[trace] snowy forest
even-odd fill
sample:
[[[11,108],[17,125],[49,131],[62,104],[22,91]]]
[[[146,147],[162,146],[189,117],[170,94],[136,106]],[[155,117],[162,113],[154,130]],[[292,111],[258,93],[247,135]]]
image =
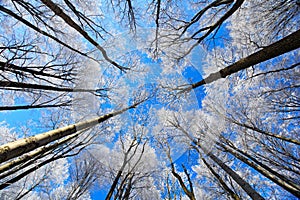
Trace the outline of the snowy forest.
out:
[[[118,200],[225,200],[264,199],[287,200],[300,198],[300,0],[91,0],[0,0],[0,200],[90,200],[95,199]]]

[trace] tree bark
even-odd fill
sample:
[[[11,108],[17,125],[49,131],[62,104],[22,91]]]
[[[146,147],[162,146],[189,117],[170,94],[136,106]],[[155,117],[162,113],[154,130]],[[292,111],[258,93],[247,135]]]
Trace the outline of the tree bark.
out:
[[[0,106],[0,111],[6,111],[10,110],[11,111],[20,110],[35,109],[48,108],[52,108],[63,107],[70,106],[71,104],[71,102],[68,102],[59,104],[45,105],[32,105],[16,106]]]
[[[66,14],[65,13],[59,6],[50,0],[41,0],[45,5],[57,15],[63,19],[67,24],[73,28],[100,51],[105,60],[113,65],[123,71],[126,70],[130,69],[122,66],[121,66],[114,61],[109,58],[104,48],[93,39],[89,36],[89,34],[85,31],[77,24],[73,21],[71,17]]]
[[[31,173],[35,171],[43,166],[48,164],[54,161],[59,159],[64,158],[64,155],[60,155],[56,157],[54,155],[53,157],[41,162],[42,163],[37,164],[34,166],[26,170],[20,174],[1,184],[0,185],[0,190],[1,190],[20,180]],[[67,153],[74,149],[72,148],[70,148],[66,153]]]
[[[247,182],[235,172],[223,162],[218,158],[210,152],[208,152],[204,149],[202,148],[205,153],[216,163],[228,174],[230,175],[241,188],[254,200],[264,200],[264,198],[254,190],[248,182]]]
[[[219,174],[210,166],[206,160],[203,157],[201,158],[204,163],[210,171],[217,179],[225,191],[229,193],[228,194],[232,197],[232,199],[236,200],[240,200],[239,196],[231,190],[223,180]]]
[[[24,19],[20,16],[19,16],[10,10],[0,5],[0,11],[1,11],[11,16],[17,20],[21,22],[35,31],[42,34],[43,35],[52,39],[58,43],[77,53],[78,53],[83,56],[90,58],[92,58],[88,56],[88,55],[74,48],[63,42],[57,38],[52,35],[51,35],[37,27],[32,24],[28,21]]]
[[[35,150],[16,159],[2,165],[0,167],[0,179],[2,179],[18,171],[20,169],[15,169],[4,174],[1,174],[2,173],[6,171],[10,170],[15,167],[39,156],[54,149],[76,137],[81,133],[76,133],[78,134],[74,134],[67,137],[62,140],[48,146],[41,147]],[[23,168],[31,164],[32,163],[29,163],[24,166],[22,164],[22,168]]]
[[[269,167],[265,165],[246,153],[241,150],[231,147],[235,150],[233,150],[225,145],[220,143],[216,143],[220,146],[226,151],[228,152],[237,158],[257,171],[283,188],[291,193],[297,197],[300,197],[300,186],[295,183],[292,182]],[[239,154],[242,153],[243,155]],[[247,156],[248,158],[244,157]],[[250,158],[251,160],[247,159]]]
[[[89,89],[78,89],[62,87],[56,87],[47,85],[43,85],[27,83],[18,82],[8,81],[0,81],[0,87],[3,88],[18,88],[25,89],[23,88],[30,89],[45,90],[49,91],[66,92],[94,92],[102,90],[100,89],[95,89],[97,90]]]
[[[9,143],[0,146],[0,163],[4,162],[12,158],[14,158],[40,147],[62,138],[69,135],[76,133],[78,131],[83,130],[87,128],[90,128],[111,118],[114,116],[121,114],[128,110],[136,107],[140,102],[131,106],[118,111],[107,114],[96,118],[81,122],[71,125],[40,134],[26,138],[22,139]]]
[[[121,176],[123,171],[122,170],[122,168],[123,170],[125,166],[124,164],[121,168],[121,170],[118,171],[118,172],[114,180],[112,185],[111,186],[109,191],[105,199],[106,200],[110,200],[116,187]]]
[[[252,54],[221,70],[217,72],[211,74],[206,78],[196,83],[192,84],[188,87],[182,90],[182,92],[186,92],[196,88],[203,85],[208,84],[215,81],[233,74],[237,72],[252,66],[268,60],[294,50],[300,47],[300,30],[297,30],[297,31],[272,44],[255,53]]]

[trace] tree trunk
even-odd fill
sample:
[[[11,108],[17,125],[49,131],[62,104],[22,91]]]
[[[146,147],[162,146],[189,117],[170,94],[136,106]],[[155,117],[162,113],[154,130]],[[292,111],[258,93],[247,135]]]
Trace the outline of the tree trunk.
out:
[[[247,68],[260,63],[276,57],[296,49],[300,47],[300,30],[297,30],[297,31],[274,43],[262,49],[257,52],[252,54],[247,57],[242,59],[231,65],[215,73],[210,74],[208,77],[196,83],[195,83],[188,87],[182,90],[182,92],[186,92],[203,85],[208,84],[217,80],[221,78],[224,78],[230,75]]]
[[[0,111],[6,111],[10,110],[11,111],[22,110],[33,109],[50,108],[64,107],[69,106],[71,105],[71,101],[69,102],[61,103],[57,104],[45,105],[31,105],[15,106],[2,106],[0,107]]]
[[[201,158],[204,163],[210,171],[217,179],[225,191],[229,193],[228,194],[232,197],[232,199],[236,200],[240,200],[239,196],[231,190],[223,180],[219,174],[210,166],[204,158]]]
[[[28,152],[45,145],[62,138],[69,135],[76,133],[78,131],[83,130],[87,128],[90,128],[111,118],[116,115],[121,114],[128,110],[136,107],[140,103],[136,103],[136,104],[121,110],[104,115],[93,119],[81,122],[71,125],[40,134],[26,138],[22,139],[9,143],[0,146],[0,163],[4,162],[12,158],[14,158]]]
[[[29,89],[33,89],[50,91],[65,92],[94,92],[102,90],[105,90],[103,89],[78,89],[62,87],[58,87],[47,85],[43,85],[26,83],[9,81],[0,81],[0,87],[3,88],[7,89],[8,88],[16,88],[25,89],[23,88]]]
[[[134,143],[136,140],[134,139],[126,152],[125,151],[123,162],[121,168],[119,169],[117,174],[115,178],[114,179],[113,184],[112,184],[108,193],[105,199],[106,200],[110,200],[113,194],[114,190],[115,190],[120,179],[125,168],[128,163],[132,158],[135,153],[131,156],[128,159],[128,156],[132,148],[135,146]],[[130,174],[127,174],[127,178],[128,176]]]
[[[230,148],[220,143],[216,143],[220,146],[237,158],[257,171],[283,188],[291,193],[297,197],[300,197],[300,186],[290,181],[281,175],[270,168],[249,155],[247,153],[237,149],[233,150]],[[248,159],[242,155],[238,153],[239,152],[250,158],[251,160]]]
[[[64,139],[48,146],[41,147],[18,158],[2,165],[0,167],[0,179],[2,179],[20,170],[21,169],[15,169],[4,174],[1,174],[2,173],[6,171],[10,170],[16,166],[17,166],[37,157],[57,148],[59,146],[66,143],[72,139],[77,137],[80,133],[75,134],[71,135]],[[35,160],[31,161],[33,162],[26,163],[26,166],[22,165],[22,168],[28,166],[34,162]]]
[[[227,119],[233,123],[238,125],[252,130],[260,133],[263,134],[276,138],[280,139],[284,141],[292,143],[298,145],[300,145],[300,141],[296,139],[290,138],[288,138],[284,136],[280,135],[265,131],[251,125],[251,126],[247,124],[243,123],[240,123],[234,120],[230,119]]]
[[[33,70],[29,68],[25,67],[21,67],[16,65],[5,62],[0,61],[0,70],[5,71],[9,71],[15,73],[28,73],[35,76],[36,75],[46,77],[50,77],[54,78],[69,81],[67,80],[71,81],[71,79],[69,79],[61,75],[50,74],[43,72],[43,69],[47,68],[45,65],[45,67],[40,69],[40,71]]]
[[[84,53],[79,51],[65,43],[60,40],[52,35],[51,35],[39,28],[35,26],[30,22],[24,19],[20,16],[19,16],[10,10],[0,5],[0,11],[1,11],[11,16],[17,20],[21,22],[35,31],[42,34],[43,35],[52,39],[58,43],[77,53],[78,53],[83,56],[90,58],[87,54]]]
[[[41,0],[45,5],[57,15],[63,19],[67,24],[73,28],[100,51],[105,60],[113,65],[123,71],[126,70],[130,69],[122,66],[121,66],[114,61],[109,58],[104,48],[100,45],[93,39],[89,36],[89,34],[85,31],[68,16],[59,6],[50,0]]]
[[[112,185],[111,186],[109,191],[105,199],[106,200],[110,200],[116,187],[119,180],[121,176],[123,171],[119,170],[116,177],[115,178]]]
[[[252,188],[250,184],[248,183],[236,173],[229,167],[223,162],[218,158],[215,156],[204,147],[203,147],[184,130],[180,125],[173,123],[172,124],[172,125],[181,131],[191,140],[192,144],[192,145],[198,152],[200,155],[200,151],[198,148],[202,149],[204,153],[208,156],[224,170],[227,174],[231,176],[234,180],[250,197],[255,200],[264,200],[264,198]]]
[[[264,200],[264,198],[253,189],[249,183],[248,183],[235,172],[218,158],[211,153],[208,153],[206,152],[207,155],[222,168],[225,172],[229,174],[242,189],[254,200]]]
[[[64,157],[63,155],[58,155],[60,156],[50,158],[38,164],[37,164],[29,169],[26,170],[20,174],[1,184],[0,185],[0,190],[1,190],[20,180],[31,173],[35,171],[43,166],[48,164],[56,160],[60,159]],[[70,151],[72,150],[71,148]]]

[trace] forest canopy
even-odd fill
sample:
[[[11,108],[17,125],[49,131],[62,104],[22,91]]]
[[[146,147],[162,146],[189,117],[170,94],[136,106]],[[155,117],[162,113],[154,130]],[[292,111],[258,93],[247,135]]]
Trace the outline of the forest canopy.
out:
[[[300,0],[205,0],[201,1],[189,0],[147,0],[143,1],[127,0],[33,0],[0,0],[0,199],[10,200],[23,199],[87,200],[92,199],[140,199],[144,200],[163,199],[188,199],[192,200],[221,199],[296,199],[300,198],[300,39]]]

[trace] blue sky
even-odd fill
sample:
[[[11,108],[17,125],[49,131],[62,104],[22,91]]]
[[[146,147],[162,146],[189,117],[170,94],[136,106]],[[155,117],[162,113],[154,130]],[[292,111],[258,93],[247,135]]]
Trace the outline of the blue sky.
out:
[[[156,86],[159,85],[154,81],[157,81],[157,77],[161,78],[160,73],[162,71],[161,60],[159,59],[156,61],[148,57],[144,52],[148,52],[144,44],[141,41],[139,44],[133,39],[130,37],[134,37],[133,34],[129,34],[123,30],[128,28],[123,26],[113,21],[116,20],[112,10],[106,9],[105,5],[101,5],[104,12],[107,11],[111,13],[105,13],[105,15],[108,15],[107,18],[102,17],[105,24],[106,22],[105,26],[109,27],[109,30],[115,33],[112,35],[107,34],[107,41],[97,40],[106,48],[111,50],[107,52],[111,59],[115,59],[118,63],[121,62],[126,66],[126,59],[123,60],[123,58],[131,58],[130,56],[126,56],[132,53],[139,56],[139,61],[144,64],[152,68],[151,74],[145,75],[146,79],[144,86],[148,89],[147,87],[152,84]],[[29,134],[35,134],[43,132],[47,130],[47,128],[43,127],[45,125],[38,123],[44,121],[48,119],[43,119],[42,113],[48,111],[45,109],[32,109],[28,110],[23,110],[4,112],[0,112],[0,121],[6,121],[10,127],[14,127],[16,132],[21,133],[22,132],[22,127],[27,127],[31,130]],[[193,83],[197,82],[203,78],[202,76],[202,72],[203,61],[206,55],[206,51],[199,46],[195,47],[192,52],[189,56],[185,57],[190,60],[185,63],[189,63],[189,64],[182,73],[175,77],[173,83],[175,88],[176,86],[177,77],[183,77],[186,83]],[[121,72],[113,68],[110,72],[110,68],[104,72],[103,76],[109,77],[106,80],[110,78],[115,78],[117,83],[124,84],[123,92],[125,90],[129,91],[130,94],[134,93],[136,88],[143,82],[134,82],[138,79],[143,77],[132,73],[133,74],[127,73],[133,76],[126,79],[125,72]],[[225,47],[224,41],[230,41],[229,31],[226,28],[226,23],[224,23],[218,30],[215,36],[212,34],[208,37],[206,41],[207,47],[207,52],[217,47],[221,48]],[[192,151],[193,152],[186,151],[183,149],[177,152],[183,153],[175,158],[176,155],[174,155],[174,159],[178,167],[178,171],[182,171],[181,163],[185,163],[187,168],[191,170],[192,166],[197,164],[198,154]],[[192,105],[185,107],[185,109],[201,109],[202,107],[201,101],[206,96],[204,86],[196,88],[192,91],[195,95],[197,101],[195,105],[191,99],[185,99],[187,103]],[[146,37],[149,33],[150,30],[153,34],[155,29],[155,24],[153,20],[149,22],[147,18],[146,21],[142,21],[142,24],[138,24],[141,26],[152,26],[152,28],[142,28],[140,33],[141,38]],[[144,114],[150,111],[146,109],[148,109],[151,105],[157,109],[161,108],[165,106],[156,99],[153,99],[140,106],[143,113]],[[120,105],[118,103],[119,102],[114,102],[109,99],[106,101],[99,106],[105,114],[106,110],[113,109]],[[91,193],[92,199],[104,199],[107,193],[105,190],[101,190],[96,186]],[[78,41],[86,44],[87,49],[91,50],[95,50],[97,48],[89,43],[82,37]],[[126,104],[130,104],[130,101],[132,101],[132,96],[128,95],[128,99],[123,98],[123,99],[120,98],[122,102],[122,106],[126,106]],[[246,164],[240,164],[241,162],[235,159],[234,163],[239,165],[231,167],[237,170],[236,166],[237,167],[242,167],[241,171],[246,168]],[[187,11],[186,20],[188,20],[193,17],[195,10],[192,12],[188,12],[190,8],[187,6],[184,11]],[[16,105],[25,105],[29,103],[20,98],[16,98]],[[107,147],[113,147],[113,143],[118,139],[120,132],[116,132],[113,140],[111,144],[107,144]],[[26,28],[23,27],[15,32],[21,35]],[[93,52],[93,56],[101,57],[101,52],[97,51]],[[274,86],[281,82],[285,82],[287,80],[283,77],[282,80],[278,79]],[[197,23],[192,26],[188,31],[194,31],[192,27],[198,28],[199,24]],[[68,124],[73,122],[72,116],[65,117],[69,120]],[[292,130],[296,125],[291,124],[286,130]],[[128,125],[123,127],[123,132],[126,132],[130,124],[129,122]],[[29,121],[37,123],[33,126],[31,125],[27,126]],[[250,171],[255,175],[258,173],[250,167]],[[96,38],[93,32],[89,30],[89,34],[93,37]],[[106,67],[100,66],[98,66],[103,68],[107,67],[108,63],[101,63]],[[181,5],[185,5],[188,3],[184,2],[177,2]],[[122,92],[118,93],[117,89],[115,94],[122,96],[121,93]],[[280,125],[274,123],[273,126],[277,128]],[[123,82],[119,80],[125,77],[125,81]],[[166,68],[168,67],[168,63],[164,63]],[[113,43],[110,43],[111,35]],[[170,53],[170,58],[173,56],[171,51]],[[144,2],[140,2],[140,4],[143,6],[147,5],[142,5]],[[135,75],[138,78],[131,78]],[[258,144],[256,149],[260,149]],[[233,156],[229,156],[232,160],[233,160]],[[193,179],[196,174],[192,174]],[[124,113],[124,117],[123,119],[127,118]],[[129,111],[128,113],[133,113],[133,111]],[[211,36],[213,35],[214,37],[212,40]],[[227,40],[223,40],[225,36]],[[179,54],[182,53],[178,49]],[[129,87],[125,87],[127,83]],[[262,116],[259,120],[263,120]],[[137,119],[133,118],[133,122]],[[170,71],[165,70],[170,73],[172,68]],[[110,73],[113,74],[110,77]],[[235,134],[233,131],[231,134]],[[20,137],[24,137],[21,134]],[[151,130],[151,126],[149,129]],[[274,128],[274,132],[276,131]]]
[[[28,122],[28,121],[37,122],[43,120],[41,112],[47,109],[30,109],[28,110],[21,110],[5,112],[0,112],[0,121],[6,121],[10,127],[14,127],[16,132],[22,132],[20,127],[26,127]],[[196,48],[197,53],[193,54],[191,62],[194,66],[188,66],[184,72],[182,72],[182,76],[185,78],[187,83],[192,83],[198,81],[202,79],[201,72],[202,59],[204,58],[204,52],[201,52],[201,49]],[[180,163],[185,163],[189,160],[193,159],[197,160],[197,156],[192,155],[187,151],[179,157],[175,162],[180,164],[177,166],[181,166]],[[102,190],[98,190],[96,186],[91,193],[92,199],[105,199],[107,191]],[[155,61],[149,58],[145,55],[142,55],[142,59],[141,59],[144,64],[150,65],[159,70],[159,61]],[[198,101],[198,105],[201,109],[201,101],[205,95],[203,86],[196,89],[195,88],[194,92]],[[45,131],[41,126],[30,126],[30,134],[36,134]],[[155,79],[155,73],[160,73],[157,71],[148,77],[151,84]],[[17,105],[25,105],[28,103],[20,99],[16,99]],[[110,107],[109,105],[105,105],[104,108]],[[153,101],[150,103],[159,103]],[[189,165],[185,166],[190,169]],[[134,84],[130,87],[134,88]],[[160,107],[159,105],[156,106]],[[22,137],[22,135],[19,136]]]
[[[191,63],[194,64],[186,68],[186,70],[182,72],[182,76],[183,76],[187,83],[193,83],[198,81],[202,79],[201,72],[201,68],[205,53],[201,52],[202,48],[197,48],[193,51],[198,51],[193,54]],[[175,162],[179,168],[178,169],[181,173],[183,170],[181,166],[182,163],[186,163],[185,167],[189,170],[191,170],[191,166],[195,164],[198,158],[198,154],[193,151],[186,150],[182,152],[183,154],[177,158],[176,158]],[[142,63],[152,66],[155,70],[160,70],[160,60],[156,61],[150,58],[145,54],[140,54]],[[193,90],[193,91],[197,99],[198,105],[195,109],[201,108],[201,102],[205,95],[204,87],[199,87]],[[91,193],[92,199],[97,199],[101,200],[105,198],[108,192],[102,189],[98,190],[96,185]],[[140,105],[140,107],[146,107],[151,105],[158,109],[162,107],[155,99],[148,102],[146,101],[144,105]],[[156,78],[155,76],[155,71],[153,74],[147,77],[151,85]],[[192,178],[195,178],[195,173],[191,174]],[[114,145],[112,144],[107,144],[108,147]],[[116,134],[115,139],[119,138]],[[134,88],[134,84],[130,87]],[[156,71],[157,75],[160,72]],[[194,110],[196,105],[193,105]],[[147,109],[142,112],[146,112]],[[128,112],[134,112],[133,110]],[[198,65],[194,67],[193,65]]]

